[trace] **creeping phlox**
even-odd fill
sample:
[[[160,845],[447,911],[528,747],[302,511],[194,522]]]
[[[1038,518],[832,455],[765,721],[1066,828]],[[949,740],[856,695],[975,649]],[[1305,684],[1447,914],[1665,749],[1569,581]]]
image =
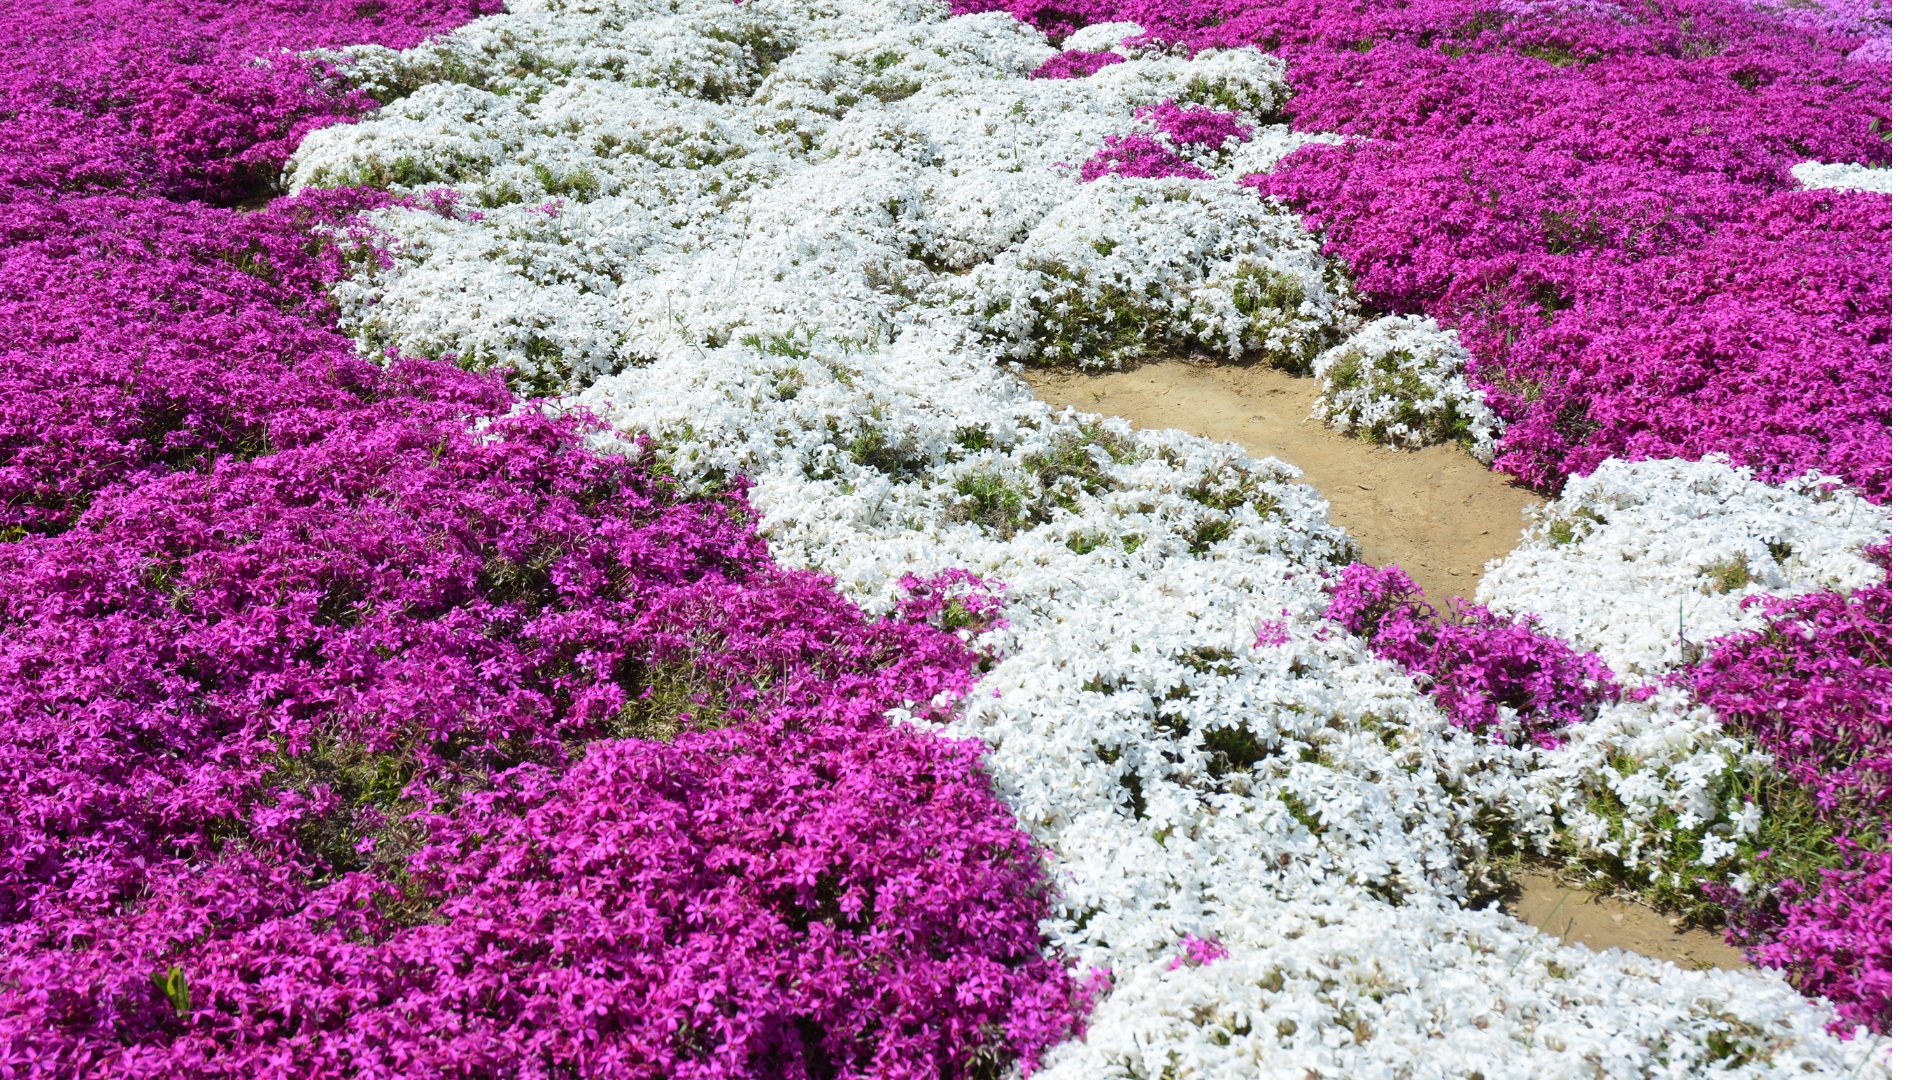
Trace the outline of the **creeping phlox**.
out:
[[[1591,475],[1570,480],[1561,498],[1540,511],[1518,550],[1487,572],[1478,597],[1496,611],[1524,614],[1578,647],[1597,651],[1634,692],[1602,708],[1591,723],[1570,726],[1528,779],[1529,797],[1559,808],[1548,816],[1513,815],[1543,852],[1551,847],[1684,910],[1719,903],[1748,943],[1767,944],[1757,930],[1827,920],[1823,933],[1788,933],[1759,954],[1770,963],[1788,966],[1803,989],[1832,997],[1846,1018],[1884,1026],[1891,993],[1886,891],[1859,900],[1880,915],[1834,914],[1837,893],[1887,877],[1860,871],[1861,844],[1882,863],[1888,838],[1884,807],[1890,739],[1887,599],[1891,581],[1882,561],[1891,513],[1815,473],[1784,485],[1761,484],[1748,470],[1713,457],[1702,461],[1607,462]],[[1801,906],[1794,900],[1808,889],[1822,894]],[[1555,840],[1536,831],[1552,818]]]
[[[1808,161],[1792,166],[1791,173],[1804,190],[1832,189],[1842,191],[1862,191],[1892,194],[1892,168],[1873,168],[1851,163],[1826,163]]]
[[[864,617],[818,577],[775,568],[734,485],[693,491],[643,462],[584,450],[578,418],[520,410],[501,378],[429,359],[373,364],[333,330],[324,283],[339,275],[338,251],[313,233],[326,220],[353,246],[353,211],[391,200],[380,191],[315,191],[245,214],[194,200],[238,200],[302,127],[369,106],[290,61],[254,62],[281,42],[417,41],[466,5],[302,0],[269,6],[108,1],[0,11],[0,40],[19,63],[0,74],[0,372],[0,995],[0,1074],[46,1077],[575,1075],[652,1077],[803,1076],[823,1062],[862,1077],[981,1074],[1032,1062],[1084,1012],[1077,984],[1052,958],[1038,925],[1049,898],[1037,852],[978,766],[982,749],[892,724],[888,710],[964,690],[975,658],[948,632]],[[465,214],[444,191],[420,198],[436,214]],[[961,614],[991,620],[991,603],[960,601]]]
[[[1787,596],[1824,589],[1848,591],[1877,584],[1885,575],[1863,552],[1888,537],[1892,513],[1845,489],[1837,479],[1814,474],[1777,486],[1756,480],[1751,471],[1712,456],[1702,461],[1607,462],[1587,476],[1570,479],[1559,499],[1538,510],[1518,549],[1485,575],[1477,597],[1498,613],[1535,615],[1543,628],[1580,648],[1599,652],[1618,675],[1636,684],[1698,659],[1702,648],[1714,639],[1761,626],[1761,609],[1742,602],[1759,595]]]
[[[1370,322],[1340,346],[1320,354],[1313,362],[1314,375],[1322,380],[1323,391],[1314,412],[1338,430],[1353,433],[1370,441],[1411,448],[1456,439],[1483,461],[1491,460],[1502,423],[1485,402],[1483,395],[1469,385],[1464,373],[1471,359],[1453,331],[1444,329],[1426,317],[1388,316]]]
[[[1232,181],[1306,141],[1274,121],[1286,94],[1281,63],[1248,49],[1192,57],[1143,56],[1069,80],[1027,78],[1052,52],[1036,33],[998,14],[937,21],[912,6],[824,11],[797,4],[714,4],[672,13],[636,6],[619,12],[530,9],[404,53],[368,46],[333,58],[377,95],[414,88],[373,121],[318,133],[301,147],[288,172],[295,188],[355,183],[459,192],[463,213],[399,210],[374,216],[388,238],[379,257],[337,288],[343,326],[371,347],[513,365],[525,387],[574,387],[690,343],[713,349],[734,340],[888,342],[912,325],[949,324],[980,335],[1010,358],[1108,367],[1153,349],[1198,348],[1237,357],[1250,349],[1296,370],[1357,327],[1351,290],[1293,218]],[[1080,165],[1120,134],[1196,161],[1182,177],[1080,182]]]
[[[1121,422],[1047,410],[1001,367],[958,340],[913,334],[876,349],[684,348],[652,365],[600,381],[581,399],[620,428],[658,433],[669,466],[689,477],[743,471],[757,479],[751,496],[780,560],[829,572],[855,601],[876,611],[921,601],[929,574],[956,565],[994,582],[998,620],[977,641],[997,662],[944,728],[989,743],[997,788],[1046,849],[1063,899],[1049,933],[1115,982],[1083,1040],[1056,1049],[1052,1076],[1150,1074],[1175,1064],[1211,1074],[1256,1075],[1279,1065],[1365,1071],[1451,1054],[1465,1067],[1518,1074],[1597,1054],[1620,1069],[1645,1067],[1652,1050],[1703,1068],[1729,1044],[1818,1067],[1866,1061],[1867,1046],[1829,1042],[1824,1019],[1771,975],[1683,972],[1652,961],[1554,946],[1503,916],[1457,903],[1489,889],[1487,825],[1549,841],[1601,786],[1552,763],[1590,750],[1509,745],[1469,738],[1401,673],[1324,619],[1329,576],[1349,555],[1322,502],[1283,465],[1178,432],[1133,432]],[[1192,937],[1217,943],[1226,956],[1199,967],[1178,962]],[[1673,725],[1678,705],[1637,705],[1649,731]],[[1600,725],[1611,758],[1637,734]],[[1603,1032],[1643,1030],[1630,1045]]]
[[[387,239],[337,291],[344,325],[366,346],[513,365],[524,387],[566,388],[618,428],[652,436],[664,466],[692,480],[746,473],[770,548],[784,564],[825,571],[867,611],[923,610],[931,582],[992,582],[995,614],[966,626],[989,669],[970,696],[942,701],[937,726],[988,744],[996,789],[1045,850],[1060,897],[1048,935],[1112,984],[1081,1039],[1054,1050],[1052,1075],[1255,1075],[1289,1068],[1386,1074],[1418,1064],[1498,1075],[1604,1071],[1879,1068],[1871,1047],[1826,1035],[1830,1017],[1771,974],[1683,971],[1664,963],[1555,945],[1498,912],[1463,904],[1496,889],[1488,827],[1547,836],[1564,808],[1531,778],[1550,750],[1478,739],[1454,725],[1405,674],[1323,617],[1331,577],[1353,552],[1291,467],[1200,438],[1044,408],[999,362],[1009,357],[1102,366],[1166,346],[1257,353],[1299,369],[1361,328],[1350,288],[1290,217],[1230,182],[1306,141],[1274,122],[1287,92],[1280,63],[1245,48],[1185,55],[1129,44],[1125,26],[1077,44],[1123,56],[1078,79],[1027,78],[1057,54],[1036,33],[995,14],[949,20],[929,6],[713,3],[520,9],[406,54],[357,49],[347,69],[396,99],[375,121],[310,137],[289,170],[296,186],[362,182],[459,193],[443,212],[397,208],[372,215]],[[1167,105],[1233,111],[1251,135],[1206,150],[1223,180],[1107,177],[1081,185],[1079,167],[1117,133],[1171,139],[1156,112]],[[1186,964],[1193,940],[1209,941],[1212,962]]]

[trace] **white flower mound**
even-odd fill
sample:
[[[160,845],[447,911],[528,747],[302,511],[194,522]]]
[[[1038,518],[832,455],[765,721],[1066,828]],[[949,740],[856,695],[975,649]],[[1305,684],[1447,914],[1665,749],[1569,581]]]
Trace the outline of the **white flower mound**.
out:
[[[1476,599],[1503,614],[1535,613],[1541,627],[1581,649],[1598,652],[1629,685],[1658,677],[1687,661],[1689,653],[1715,639],[1762,625],[1760,609],[1741,602],[1759,594],[1792,595],[1821,589],[1852,590],[1879,582],[1885,573],[1861,554],[1890,534],[1891,513],[1845,490],[1837,479],[1813,475],[1778,486],[1756,481],[1751,471],[1711,458],[1697,462],[1664,460],[1629,463],[1611,459],[1588,476],[1569,479],[1560,498],[1540,511],[1517,549],[1484,576]]]
[[[1891,513],[1844,490],[1835,478],[1813,475],[1779,486],[1756,481],[1749,470],[1709,460],[1607,461],[1588,476],[1569,479],[1560,498],[1537,512],[1518,549],[1487,571],[1476,598],[1502,614],[1534,614],[1540,627],[1579,648],[1599,652],[1627,687],[1647,686],[1697,656],[1715,639],[1762,626],[1763,613],[1742,601],[1763,595],[1788,596],[1824,589],[1850,591],[1882,581],[1885,572],[1862,554],[1888,537]],[[1574,854],[1615,856],[1645,885],[1675,871],[1686,839],[1703,847],[1695,866],[1720,866],[1734,851],[1731,839],[1757,827],[1751,810],[1733,795],[1738,783],[1770,772],[1772,759],[1725,732],[1711,708],[1693,705],[1681,691],[1662,687],[1649,698],[1604,706],[1594,721],[1565,728],[1562,746],[1538,754],[1508,813],[1543,849],[1554,831]],[[1596,799],[1614,807],[1615,819],[1594,810]]]
[[[1471,358],[1453,330],[1443,330],[1432,319],[1422,316],[1387,316],[1372,321],[1341,345],[1323,353],[1313,361],[1313,372],[1323,389],[1314,412],[1337,430],[1396,447],[1416,447],[1457,439],[1483,461],[1492,461],[1502,422],[1486,404],[1484,394],[1467,383],[1464,371]]]
[[[1772,757],[1727,734],[1710,707],[1693,705],[1683,691],[1662,687],[1644,701],[1625,700],[1603,707],[1593,721],[1567,727],[1561,746],[1538,755],[1524,785],[1534,813],[1515,807],[1524,831],[1543,840],[1556,822],[1569,856],[1616,856],[1643,888],[1680,869],[1683,841],[1699,841],[1705,853],[1694,865],[1716,868],[1735,852],[1728,839],[1746,834],[1758,826],[1758,812],[1735,794],[1737,783],[1770,773]],[[1596,801],[1613,806],[1617,821],[1595,809]],[[1631,771],[1620,770],[1622,759],[1633,762]]]
[[[1793,166],[1790,172],[1800,183],[1803,190],[1830,189],[1892,194],[1892,168],[1874,168],[1851,163],[1823,163],[1815,161],[1806,161]]]
[[[1276,214],[1260,196],[1245,187],[1204,181],[1107,177],[1083,186],[1037,225],[1024,242],[976,273],[971,291],[972,324],[991,338],[1005,339],[1008,356],[1107,367],[1140,354],[1152,344],[1195,344],[1237,358],[1249,347],[1263,351],[1278,365],[1297,369],[1356,324],[1354,299],[1344,286],[1332,286],[1319,249],[1291,215]]]
[[[390,238],[385,254],[338,289],[342,324],[369,348],[513,365],[530,387],[574,387],[690,343],[710,348],[741,340],[887,342],[908,326],[940,321],[988,334],[1003,353],[1107,366],[1152,345],[1271,350],[1298,366],[1352,329],[1351,297],[1293,217],[1230,182],[1124,180],[1083,188],[1077,168],[1113,135],[1136,129],[1135,110],[1171,100],[1239,111],[1255,135],[1224,160],[1241,172],[1307,141],[1271,121],[1286,97],[1282,64],[1251,49],[1131,60],[1081,80],[1027,80],[1027,73],[1053,53],[1037,33],[1001,15],[949,19],[908,5],[845,9],[713,0],[672,14],[639,5],[583,10],[527,5],[406,53],[347,49],[345,70],[382,94],[419,86],[367,122],[315,132],[288,166],[293,187],[372,182],[419,193],[449,188],[465,196],[454,214],[396,208],[373,216]],[[1109,327],[1083,326],[1079,317],[1100,304],[1117,313]]]
[[[1019,347],[1045,351],[1053,315],[1099,285],[1126,291],[1145,333],[1263,351],[1353,330],[1342,289],[1290,218],[1220,181],[1111,181],[1081,187],[1071,167],[1132,124],[1133,110],[1171,97],[1267,118],[1286,93],[1278,64],[1251,52],[1135,58],[1080,81],[1028,82],[1025,72],[1052,54],[1038,34],[1000,15],[954,19],[911,3],[526,3],[406,54],[354,49],[359,75],[397,101],[369,122],[310,135],[292,167],[298,184],[373,181],[422,192],[447,185],[466,195],[460,207],[381,212],[392,255],[339,288],[345,321],[369,348],[512,363],[534,384],[590,386],[576,398],[625,431],[650,433],[673,471],[696,480],[747,473],[770,545],[785,564],[824,570],[870,612],[894,607],[900,575],[964,566],[1001,583],[1007,624],[980,640],[1000,661],[965,702],[946,702],[944,730],[988,743],[997,788],[1050,856],[1061,905],[1046,931],[1071,955],[1114,976],[1084,1038],[1055,1049],[1046,1076],[1529,1076],[1885,1073],[1867,1040],[1840,1042],[1822,1030],[1831,1014],[1768,973],[1691,972],[1630,955],[1561,946],[1496,911],[1465,906],[1486,885],[1486,823],[1542,834],[1554,826],[1559,788],[1531,779],[1552,762],[1461,733],[1393,666],[1323,619],[1326,582],[1351,549],[1292,467],[1204,439],[1049,410],[999,363]],[[1184,962],[1190,935],[1226,949],[1213,963]],[[1249,143],[1267,153],[1296,136],[1268,124]],[[1109,358],[1130,341],[1110,332],[1078,357]]]
[[[1061,51],[1079,51],[1098,53],[1122,50],[1124,40],[1145,34],[1145,28],[1139,24],[1124,21],[1095,24],[1082,28],[1061,42]],[[1136,50],[1128,50],[1122,55],[1133,54]]]

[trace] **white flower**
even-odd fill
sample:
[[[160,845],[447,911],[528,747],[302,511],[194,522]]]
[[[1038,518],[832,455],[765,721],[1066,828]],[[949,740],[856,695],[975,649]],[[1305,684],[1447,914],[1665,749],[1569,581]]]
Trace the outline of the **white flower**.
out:
[[[1716,638],[1760,626],[1763,613],[1741,601],[1758,594],[1791,595],[1822,589],[1854,590],[1883,580],[1884,572],[1861,554],[1890,533],[1890,511],[1846,491],[1835,479],[1814,475],[1779,485],[1759,482],[1750,471],[1711,457],[1703,461],[1607,461],[1588,476],[1569,479],[1559,499],[1538,511],[1519,548],[1486,572],[1477,599],[1500,613],[1535,613],[1543,628],[1582,649],[1597,651],[1631,684],[1658,677]]]
[[[1502,423],[1485,402],[1484,394],[1467,383],[1464,372],[1471,359],[1453,330],[1443,330],[1427,316],[1387,316],[1369,322],[1349,339],[1319,355],[1311,365],[1322,391],[1313,411],[1337,430],[1393,446],[1412,447],[1458,439],[1483,461],[1492,461]]]
[[[1814,161],[1806,161],[1792,166],[1791,173],[1804,190],[1831,189],[1892,194],[1892,168],[1873,168],[1851,163],[1826,164]]]

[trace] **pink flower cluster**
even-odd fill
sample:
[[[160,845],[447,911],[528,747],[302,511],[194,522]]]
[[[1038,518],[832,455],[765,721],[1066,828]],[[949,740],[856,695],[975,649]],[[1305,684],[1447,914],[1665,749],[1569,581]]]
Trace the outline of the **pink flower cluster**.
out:
[[[341,267],[331,248],[313,254],[312,225],[337,219],[365,201],[355,193],[339,192],[278,203],[253,215],[161,200],[112,197],[49,199],[25,192],[0,208],[0,415],[0,528],[11,535],[65,530],[103,488],[181,469],[203,468],[221,456],[250,457],[310,441],[329,430],[337,410],[381,392],[377,372],[325,325],[328,300],[320,286]]]
[[[1555,731],[1567,724],[1590,719],[1596,707],[1619,693],[1611,672],[1597,654],[1576,652],[1557,637],[1536,631],[1527,619],[1503,617],[1479,606],[1458,601],[1449,620],[1422,600],[1422,589],[1395,565],[1379,569],[1357,562],[1347,566],[1334,586],[1326,618],[1367,639],[1376,654],[1400,664],[1460,726],[1501,739],[1517,739],[1550,748],[1556,744]]]
[[[33,60],[1,77],[0,235],[0,762],[0,1073],[11,1076],[415,1076],[585,1073],[646,1077],[944,1076],[1027,1063],[1079,1023],[1087,991],[1044,952],[1045,880],[1036,852],[981,770],[981,749],[893,726],[887,713],[966,688],[976,658],[940,626],[865,618],[820,578],[775,567],[739,490],[689,491],[666,479],[641,445],[622,457],[587,450],[580,418],[519,408],[500,379],[430,360],[368,364],[333,330],[323,284],[368,251],[330,247],[314,231],[380,199],[351,191],[277,201],[251,215],[159,196],[236,197],[309,126],[363,105],[272,50],[369,39],[404,45],[469,8],[296,3],[252,8],[112,2],[23,9],[0,18],[11,54]],[[991,622],[992,600],[941,580],[942,601]]]
[[[1120,63],[1125,59],[1121,54],[1113,52],[1097,53],[1079,50],[1064,50],[1034,69],[1029,76],[1034,79],[1072,79],[1083,78],[1111,64]]]
[[[1847,54],[1850,60],[1866,63],[1889,63],[1891,58],[1892,14],[1890,0],[1826,0],[1812,5],[1791,0],[1749,0],[1756,9],[1764,11],[1789,24],[1826,32],[1842,38],[1859,39],[1860,43]]]
[[[1168,963],[1168,971],[1178,970],[1184,967],[1196,967],[1209,966],[1216,961],[1228,958],[1230,952],[1217,941],[1188,934],[1182,941],[1180,954]]]
[[[1290,124],[1359,136],[1339,146],[1310,145],[1248,183],[1298,209],[1347,263],[1368,300],[1386,310],[1429,314],[1459,329],[1477,359],[1472,375],[1510,424],[1497,467],[1546,489],[1610,456],[1639,458],[1724,452],[1768,477],[1829,470],[1878,500],[1890,497],[1890,204],[1883,194],[1800,194],[1787,169],[1804,160],[1882,165],[1891,160],[1890,66],[1863,53],[1881,24],[1839,16],[1787,21],[1733,0],[1501,3],[1454,0],[1351,4],[1314,0],[962,0],[955,11],[1003,8],[1055,35],[1100,20],[1129,19],[1170,46],[1261,46],[1288,60]]]
[[[1774,756],[1783,772],[1811,792],[1825,814],[1882,813],[1891,802],[1892,752],[1892,579],[1890,549],[1884,545],[1874,553],[1889,570],[1885,582],[1849,595],[1823,591],[1790,598],[1753,598],[1764,610],[1768,624],[1764,630],[1719,640],[1705,661],[1689,672],[1696,696],[1747,731]]]
[[[48,0],[11,6],[0,22],[0,182],[1,199],[21,189],[69,192],[147,192],[227,202],[259,192],[308,130],[356,117],[378,103],[364,94],[347,92],[325,66],[298,58],[297,52],[364,42],[406,48],[435,33],[501,8],[498,0],[279,0],[265,7],[208,0]]]
[[[1843,1030],[1857,1024],[1881,1035],[1892,1033],[1892,850],[1854,850],[1843,867],[1819,870],[1819,881],[1807,884],[1791,879],[1778,883],[1774,903],[1755,909],[1735,905],[1730,912],[1729,940],[1737,944],[1753,943],[1747,954],[1754,963],[1786,970],[1789,980],[1804,993],[1825,997],[1834,1003],[1840,1019],[1834,1026]]]
[[[1726,890],[1714,898],[1729,908],[1733,938],[1749,945],[1755,962],[1783,968],[1801,990],[1833,999],[1843,1019],[1885,1033],[1891,1024],[1891,985],[1892,575],[1889,549],[1876,552],[1889,569],[1887,581],[1849,596],[1828,592],[1765,600],[1766,628],[1717,642],[1705,661],[1687,673],[1697,697],[1773,754],[1780,771],[1810,792],[1821,816],[1839,828],[1844,865],[1820,870],[1819,880],[1778,882],[1771,895],[1752,903]]]
[[[927,579],[908,572],[898,580],[904,596],[896,606],[896,617],[906,622],[927,623],[943,630],[977,633],[1004,626],[1002,590],[1004,583],[981,577],[963,568],[950,568]]]
[[[383,376],[381,401],[333,413],[333,430],[315,443],[103,493],[70,531],[10,544],[0,558],[6,640],[0,647],[0,852],[0,1045],[61,1072],[103,1057],[125,1075],[487,1071],[533,1060],[608,1075],[801,1075],[815,1056],[900,1077],[948,1070],[976,1055],[1029,1060],[1071,1022],[1073,985],[1040,948],[1046,894],[1036,853],[979,770],[980,748],[892,728],[885,711],[967,686],[971,655],[931,626],[866,621],[820,578],[775,569],[737,496],[688,500],[638,460],[589,453],[567,421],[506,415],[500,385],[438,364],[400,363]],[[461,406],[491,389],[493,410]]]
[[[1239,122],[1236,113],[1199,107],[1183,108],[1170,99],[1151,109],[1139,109],[1137,119],[1152,123],[1159,137],[1142,133],[1106,136],[1105,146],[1081,166],[1080,181],[1089,182],[1105,175],[1146,178],[1179,177],[1194,179],[1212,179],[1211,175],[1180,156],[1180,151],[1193,152],[1197,147],[1219,152],[1229,139],[1246,140],[1252,130]]]

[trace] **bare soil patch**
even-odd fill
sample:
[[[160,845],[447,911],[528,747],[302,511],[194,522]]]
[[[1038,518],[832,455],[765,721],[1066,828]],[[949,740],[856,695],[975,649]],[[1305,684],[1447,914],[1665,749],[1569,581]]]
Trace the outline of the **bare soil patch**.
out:
[[[1240,445],[1253,457],[1274,456],[1297,467],[1330,504],[1330,519],[1355,538],[1367,563],[1397,564],[1417,581],[1434,603],[1456,595],[1472,599],[1487,561],[1506,555],[1519,541],[1525,507],[1541,498],[1494,473],[1452,443],[1413,451],[1387,449],[1336,433],[1310,415],[1318,390],[1315,381],[1259,365],[1164,360],[1121,372],[1092,373],[1064,370],[1030,370],[1024,375],[1038,397],[1055,406],[1126,418],[1137,429],[1175,428]]]
[[[1749,967],[1739,949],[1727,944],[1719,931],[1700,928],[1680,929],[1657,909],[1617,898],[1597,896],[1585,890],[1562,883],[1550,875],[1534,873],[1518,877],[1519,897],[1501,906],[1511,914],[1565,942],[1583,944],[1597,951],[1616,947],[1656,959],[1670,960],[1683,967],[1739,969]]]

